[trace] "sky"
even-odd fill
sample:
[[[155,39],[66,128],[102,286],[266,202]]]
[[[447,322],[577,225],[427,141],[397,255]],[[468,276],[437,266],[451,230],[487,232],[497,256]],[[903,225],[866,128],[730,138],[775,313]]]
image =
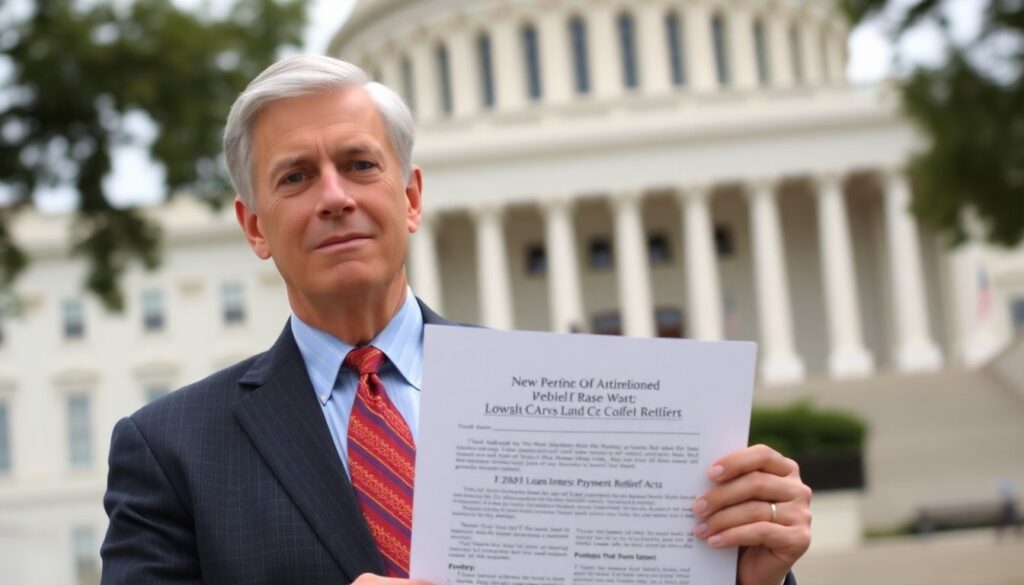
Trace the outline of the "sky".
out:
[[[911,0],[897,0],[887,14],[860,25],[850,33],[847,78],[854,85],[867,85],[880,82],[893,73],[893,57],[896,53],[910,62],[935,63],[941,59],[940,43],[936,31],[926,29],[911,31],[896,48],[887,39],[887,23],[892,22]],[[114,171],[105,184],[112,200],[119,204],[158,202],[163,196],[162,184],[164,175],[162,168],[150,159],[144,147],[134,146],[114,149]],[[312,0],[303,52],[323,53],[331,37],[352,10],[356,0]],[[981,8],[987,0],[954,0],[948,3],[955,38],[970,38],[979,27]],[[48,212],[63,212],[74,208],[74,194],[67,189],[56,189],[39,198],[39,207]],[[155,126],[143,115],[129,115],[126,126],[133,129],[138,144],[149,144],[155,135]],[[227,4],[227,0],[176,0],[178,4],[187,7],[212,6],[214,11]],[[0,1],[0,18],[6,12],[31,4],[31,0]],[[0,79],[4,76],[0,63]]]

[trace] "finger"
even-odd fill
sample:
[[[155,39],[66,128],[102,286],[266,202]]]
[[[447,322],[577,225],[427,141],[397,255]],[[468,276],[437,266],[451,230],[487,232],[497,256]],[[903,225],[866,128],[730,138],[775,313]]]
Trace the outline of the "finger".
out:
[[[428,582],[420,580],[410,580],[380,576],[370,573],[363,573],[351,585],[430,585]]]
[[[759,444],[729,454],[715,461],[709,468],[708,475],[713,481],[720,482],[726,481],[752,471],[758,470],[780,476],[786,476],[798,474],[798,466],[795,461],[784,456],[768,446]]]
[[[760,522],[773,522],[771,503],[763,501],[747,501],[721,510],[707,517],[695,527],[694,532],[697,537],[704,538],[735,527]],[[774,523],[786,526],[794,525],[805,520],[804,508],[791,504],[777,503]],[[805,519],[809,522],[809,513]]]
[[[715,548],[764,546],[774,551],[776,555],[786,558],[796,558],[809,548],[811,535],[809,526],[784,526],[768,522],[758,522],[731,528],[708,538],[708,544]]]
[[[810,489],[797,478],[782,477],[769,473],[754,471],[732,480],[715,486],[703,494],[695,501],[692,509],[697,516],[705,518],[718,511],[750,500],[768,502],[809,501]]]

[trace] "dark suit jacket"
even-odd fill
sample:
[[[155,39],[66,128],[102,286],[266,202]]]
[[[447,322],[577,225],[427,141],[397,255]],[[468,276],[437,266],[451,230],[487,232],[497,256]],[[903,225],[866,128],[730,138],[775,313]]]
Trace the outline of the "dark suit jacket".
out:
[[[116,424],[110,448],[108,486],[103,504],[111,521],[101,550],[103,585],[345,584],[366,572],[385,574],[383,563],[366,525],[333,442],[289,326],[269,350],[149,404]],[[451,324],[421,304],[426,324]]]

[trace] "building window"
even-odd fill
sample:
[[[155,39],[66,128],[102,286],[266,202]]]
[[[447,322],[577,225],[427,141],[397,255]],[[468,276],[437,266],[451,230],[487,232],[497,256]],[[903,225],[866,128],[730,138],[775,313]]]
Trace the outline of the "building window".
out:
[[[0,401],[0,474],[11,471],[11,449],[8,407],[6,403]]]
[[[522,30],[522,39],[526,72],[528,95],[532,100],[539,100],[542,96],[542,84],[540,66],[539,41],[536,27],[532,25],[526,25]]]
[[[724,20],[721,15],[717,14],[712,17],[711,21],[712,37],[717,79],[720,86],[727,86],[731,83],[730,79],[729,60],[727,45],[727,37]]]
[[[98,585],[100,581],[100,575],[99,550],[96,543],[95,531],[90,527],[75,527],[72,532],[72,546],[74,558],[76,578],[75,585]]]
[[[539,244],[532,244],[527,247],[526,254],[526,272],[528,275],[539,276],[546,275],[548,266],[547,263],[546,251],[543,245]]]
[[[440,89],[440,95],[442,106],[442,111],[447,115],[453,114],[453,100],[451,82],[450,66],[448,50],[445,45],[441,44],[437,46],[435,56],[439,75]]]
[[[589,266],[593,269],[610,269],[613,265],[613,255],[610,241],[604,237],[598,237],[591,240],[588,247],[588,252]]]
[[[796,83],[800,84],[804,82],[802,52],[800,43],[798,30],[795,26],[791,26],[789,32],[790,55],[792,64],[793,74],[793,78]]]
[[[754,22],[753,31],[758,78],[761,85],[767,85],[770,77],[765,33],[763,21],[759,18]]]
[[[222,319],[225,324],[234,324],[243,323],[246,317],[244,293],[244,289],[240,283],[225,283],[221,289],[222,299]]]
[[[665,21],[668,45],[669,59],[671,78],[674,85],[679,86],[685,85],[686,81],[683,36],[680,18],[677,12],[671,12],[667,14]]]
[[[639,83],[639,78],[637,60],[635,24],[633,17],[627,13],[621,13],[618,18],[618,27],[620,50],[622,59],[623,73],[623,83],[626,88],[631,89],[638,87]]]
[[[477,40],[480,73],[481,91],[481,97],[483,106],[487,108],[492,108],[495,104],[495,99],[492,49],[490,37],[485,34],[481,34]]]
[[[648,236],[647,246],[649,263],[652,265],[662,265],[671,263],[672,259],[671,247],[668,238],[665,234],[657,233]]]
[[[593,316],[592,323],[592,330],[594,334],[609,335],[621,335],[621,319],[618,311],[608,311],[610,312],[600,313]]]
[[[90,406],[89,396],[83,395],[72,395],[67,398],[68,420],[68,428],[70,463],[72,467],[78,468],[89,467],[92,462]]]
[[[163,295],[161,290],[152,289],[143,291],[142,296],[142,310],[143,330],[152,332],[164,330],[165,321]]]
[[[64,300],[62,307],[63,329],[65,339],[80,339],[84,337],[85,333],[84,310],[84,306],[81,300],[74,299]]]
[[[401,63],[402,85],[402,93],[407,105],[414,114],[416,109],[415,96],[415,86],[414,73],[411,61],[408,57],[403,57]]]
[[[714,228],[714,238],[716,253],[719,258],[728,258],[734,255],[734,241],[732,231],[727,225],[716,225]]]
[[[1024,334],[1024,295],[1013,299],[1010,304],[1011,318],[1011,323],[1012,329],[1015,335],[1020,335]]]
[[[576,93],[582,95],[590,92],[590,82],[588,60],[588,46],[586,26],[582,18],[576,16],[569,21],[569,28],[571,43]]]
[[[684,325],[682,312],[676,308],[666,308],[657,308],[655,312],[655,318],[657,337],[680,338],[684,336]]]

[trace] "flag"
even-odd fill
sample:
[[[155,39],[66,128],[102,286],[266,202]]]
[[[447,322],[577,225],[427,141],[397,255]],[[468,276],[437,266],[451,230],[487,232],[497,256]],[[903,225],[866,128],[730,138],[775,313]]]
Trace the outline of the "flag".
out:
[[[986,269],[983,265],[979,264],[977,271],[977,289],[976,293],[977,307],[977,319],[982,320],[987,319],[991,310],[993,293],[989,277]]]

